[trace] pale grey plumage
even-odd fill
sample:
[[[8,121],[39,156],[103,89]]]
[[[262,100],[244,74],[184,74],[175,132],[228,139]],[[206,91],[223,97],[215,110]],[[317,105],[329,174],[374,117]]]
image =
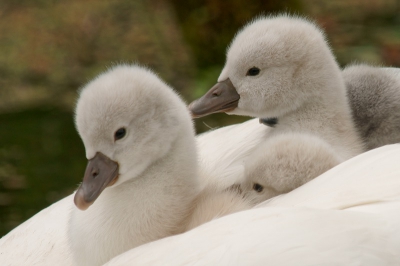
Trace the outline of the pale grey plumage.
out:
[[[346,84],[348,96],[355,124],[368,149],[373,149],[381,146],[400,142],[400,69],[396,68],[388,68],[376,67],[365,65],[354,65],[345,68],[342,73]]]
[[[245,164],[245,180],[241,186],[246,196],[253,204],[257,204],[275,196],[292,191],[327,171],[341,162],[341,160],[337,155],[331,146],[321,139],[311,134],[289,133],[283,134],[271,137],[258,147],[248,159]]]

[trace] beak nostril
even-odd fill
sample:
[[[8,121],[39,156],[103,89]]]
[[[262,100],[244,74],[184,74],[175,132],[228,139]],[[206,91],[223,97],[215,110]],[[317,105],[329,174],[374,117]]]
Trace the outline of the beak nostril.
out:
[[[91,174],[93,178],[96,178],[98,176],[98,172],[97,171],[93,171]]]
[[[220,91],[216,91],[212,93],[212,96],[214,97],[218,97],[222,94],[221,93]]]

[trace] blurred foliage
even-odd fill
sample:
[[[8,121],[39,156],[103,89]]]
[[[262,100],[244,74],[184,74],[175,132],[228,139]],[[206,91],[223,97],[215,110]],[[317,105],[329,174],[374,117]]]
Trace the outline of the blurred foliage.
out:
[[[334,0],[273,0],[233,1],[211,0],[139,0],[87,1],[71,0],[0,0],[0,236],[48,205],[71,193],[81,180],[86,162],[83,146],[74,128],[72,111],[77,89],[109,66],[119,62],[139,62],[152,68],[165,80],[180,92],[188,102],[204,94],[215,82],[224,64],[226,48],[239,28],[258,15],[280,12],[286,12],[306,15],[315,20],[326,32],[334,53],[342,66],[354,62],[363,62],[393,66],[400,66],[400,0]],[[196,120],[196,128],[199,133],[209,129],[243,121],[248,118],[217,114]]]
[[[65,105],[70,109],[75,97],[75,90],[107,67],[117,62],[139,62],[150,67],[160,74],[162,78],[186,95],[194,72],[192,60],[182,39],[169,4],[164,1],[81,1],[77,0],[63,1],[7,1],[1,0],[0,8],[0,111],[46,103]]]

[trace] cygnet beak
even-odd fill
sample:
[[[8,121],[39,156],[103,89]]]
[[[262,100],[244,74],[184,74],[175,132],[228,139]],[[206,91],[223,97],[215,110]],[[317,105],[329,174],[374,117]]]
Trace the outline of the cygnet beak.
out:
[[[188,107],[191,113],[193,118],[196,118],[208,115],[213,113],[224,112],[228,112],[234,110],[238,105],[240,97],[229,78],[225,80],[220,82],[219,82],[212,87],[207,93],[200,98],[192,102]]]
[[[95,201],[105,188],[112,185],[116,182],[118,178],[119,168],[118,163],[112,160],[103,154],[98,151],[95,156],[91,159],[90,159],[86,168],[83,180],[76,193],[74,198],[74,202],[77,207],[81,210],[85,210]]]

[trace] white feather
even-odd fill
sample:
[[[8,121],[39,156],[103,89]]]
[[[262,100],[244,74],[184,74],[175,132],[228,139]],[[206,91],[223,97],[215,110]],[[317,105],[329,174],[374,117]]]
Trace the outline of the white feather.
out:
[[[286,265],[399,265],[400,261],[400,180],[400,166],[397,161],[400,156],[400,145],[390,145],[358,156],[336,167],[298,189],[269,201],[254,209],[233,214],[208,223],[186,233],[150,243],[129,251],[115,258],[105,265],[112,266],[133,265]]]

